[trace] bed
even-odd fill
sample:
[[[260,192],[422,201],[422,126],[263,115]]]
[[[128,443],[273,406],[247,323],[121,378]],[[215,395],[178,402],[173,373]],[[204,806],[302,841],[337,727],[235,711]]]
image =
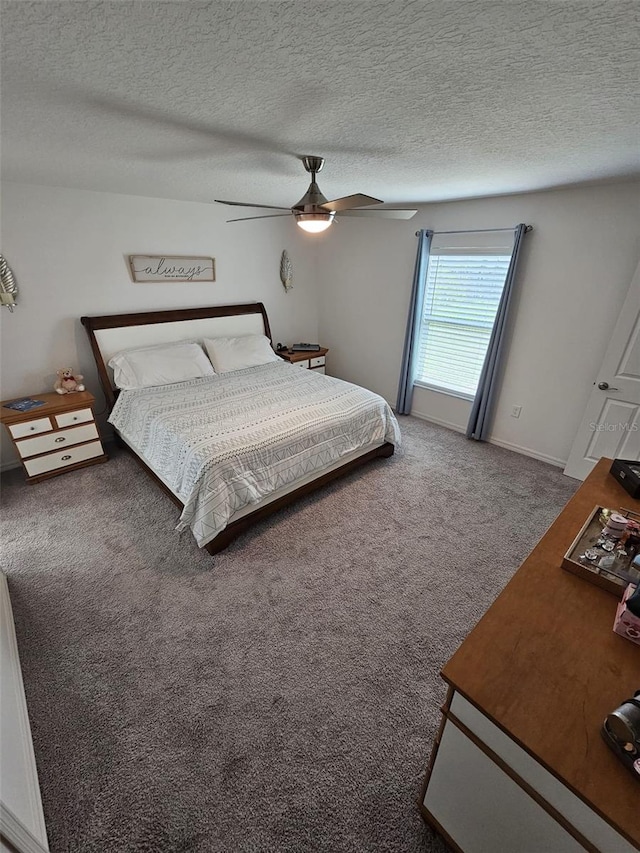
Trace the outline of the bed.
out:
[[[80,318],[87,332],[117,438],[182,510],[178,530],[190,529],[200,547],[215,555],[253,524],[338,477],[375,458],[391,456],[400,439],[397,422],[387,403],[378,395],[354,385],[291,364],[273,355],[268,317],[262,302],[213,307]],[[265,335],[269,362],[151,387],[117,390],[109,363],[139,348],[169,349],[228,341],[249,341]]]

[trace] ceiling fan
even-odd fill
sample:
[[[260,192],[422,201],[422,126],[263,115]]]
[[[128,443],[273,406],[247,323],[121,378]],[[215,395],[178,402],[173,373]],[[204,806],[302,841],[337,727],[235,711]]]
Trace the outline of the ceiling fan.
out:
[[[328,201],[321,191],[316,181],[316,176],[323,168],[324,158],[318,156],[306,155],[301,158],[305,170],[311,174],[311,182],[307,191],[299,201],[290,208],[286,208],[260,204],[215,199],[216,203],[238,206],[288,211],[286,213],[261,215],[227,220],[229,222],[245,221],[293,214],[298,225],[307,232],[316,233],[326,230],[333,222],[337,212],[342,216],[376,216],[399,219],[409,219],[417,213],[417,209],[370,208],[370,206],[384,204],[381,200],[359,193]]]

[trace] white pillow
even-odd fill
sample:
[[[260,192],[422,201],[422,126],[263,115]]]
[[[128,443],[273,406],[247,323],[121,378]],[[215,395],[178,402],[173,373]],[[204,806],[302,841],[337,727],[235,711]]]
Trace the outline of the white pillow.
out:
[[[114,372],[114,381],[117,388],[124,390],[131,390],[174,383],[205,376],[214,375],[214,371],[201,346],[193,342],[178,343],[123,351],[112,357],[108,363]]]
[[[269,339],[263,335],[244,335],[246,336],[209,339],[204,339],[203,343],[217,374],[251,367],[271,362],[281,361],[280,357],[273,351]]]

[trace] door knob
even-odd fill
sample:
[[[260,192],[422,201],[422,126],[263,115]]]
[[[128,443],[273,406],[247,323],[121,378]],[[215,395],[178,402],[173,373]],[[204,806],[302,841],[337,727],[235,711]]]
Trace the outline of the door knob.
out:
[[[607,382],[605,381],[601,381],[603,382],[599,382],[597,387],[601,390],[606,390],[617,391],[620,389],[615,388],[611,388]]]

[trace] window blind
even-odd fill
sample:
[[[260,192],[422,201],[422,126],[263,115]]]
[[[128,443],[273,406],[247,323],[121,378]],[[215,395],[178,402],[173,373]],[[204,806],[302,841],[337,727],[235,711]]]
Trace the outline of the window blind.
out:
[[[416,368],[416,381],[432,387],[471,397],[475,394],[510,262],[510,250],[502,249],[499,255],[495,249],[481,253],[453,248],[449,251],[443,248],[430,256],[425,287],[425,296],[420,328]]]

